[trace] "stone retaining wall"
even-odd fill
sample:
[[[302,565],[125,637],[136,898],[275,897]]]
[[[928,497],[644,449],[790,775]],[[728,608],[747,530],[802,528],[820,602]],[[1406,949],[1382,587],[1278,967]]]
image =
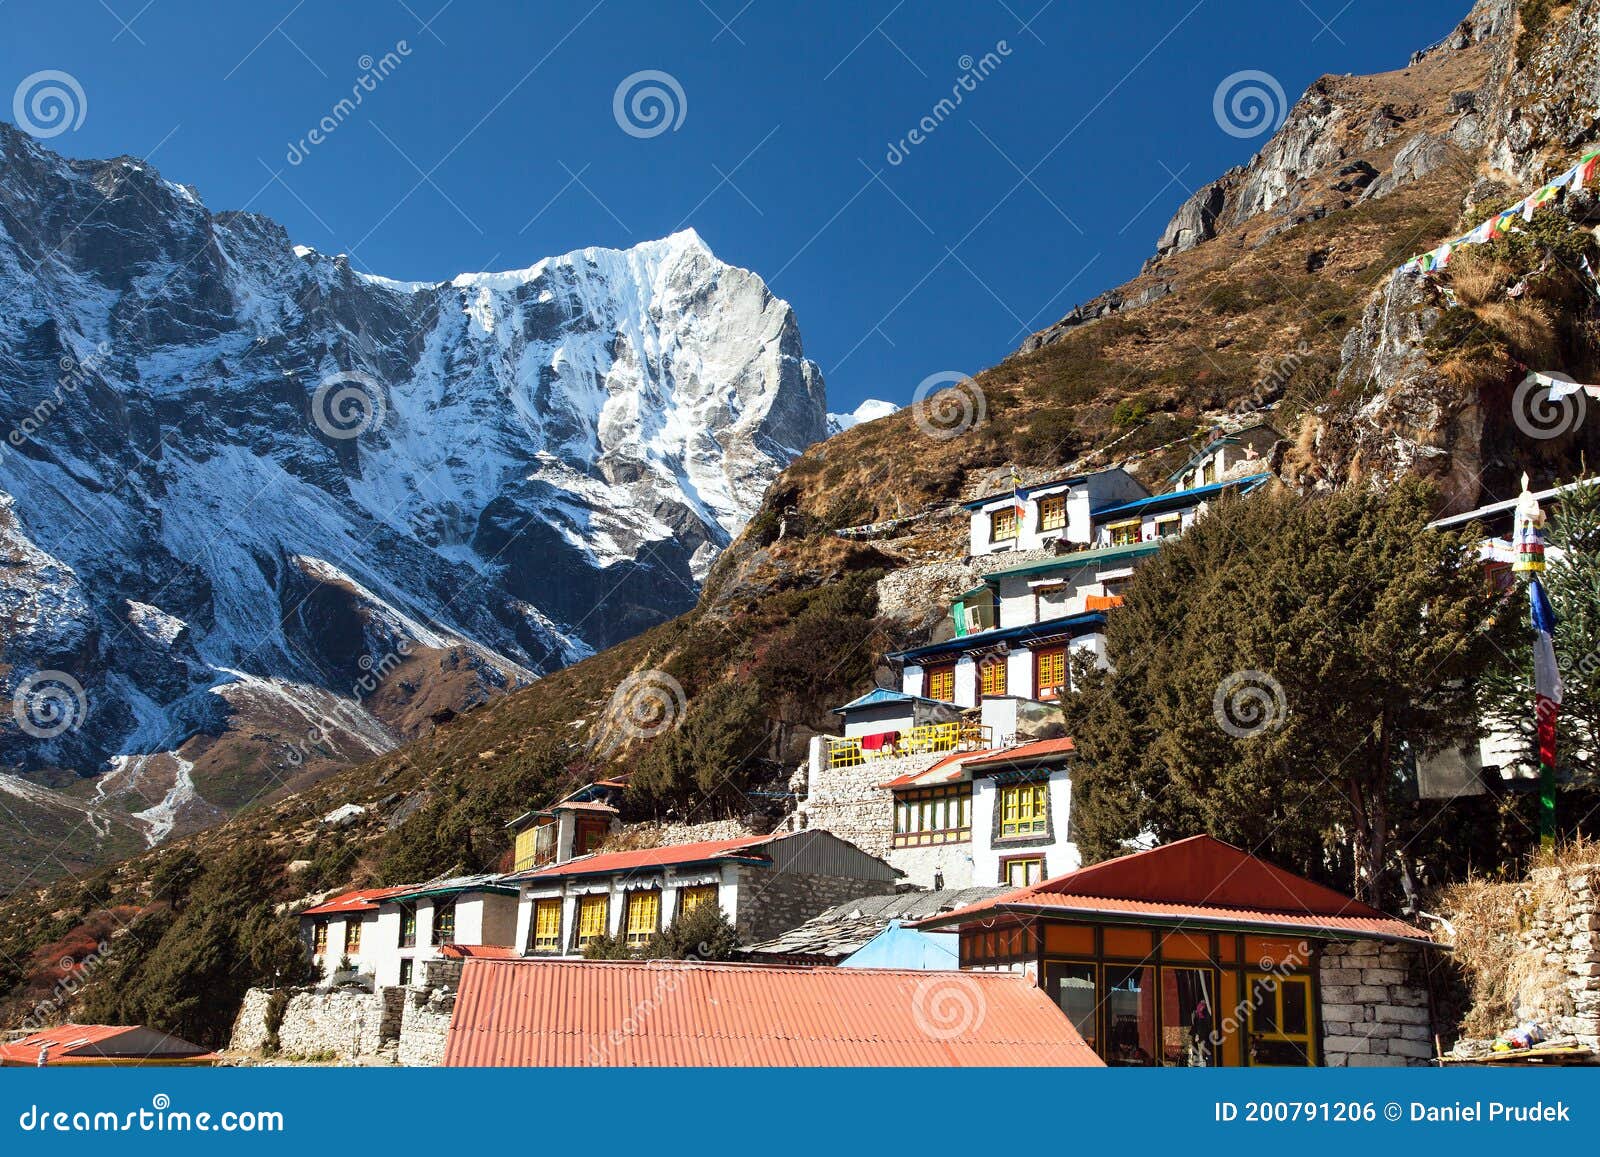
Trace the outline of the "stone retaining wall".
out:
[[[344,1061],[376,1052],[382,1042],[382,1029],[391,1019],[386,989],[376,994],[358,989],[299,992],[290,997],[278,1032],[279,1054],[289,1057],[335,1057]]]
[[[455,989],[432,988],[406,990],[399,1032],[398,1061],[404,1067],[436,1067],[443,1065],[449,1025],[456,999]]]
[[[1365,941],[1327,945],[1319,960],[1324,1064],[1335,1067],[1428,1065],[1435,1053],[1422,948]]]
[[[872,760],[853,767],[818,766],[816,760],[808,772],[806,798],[799,810],[804,827],[825,830],[857,846],[871,855],[886,859],[889,853],[894,821],[892,793],[878,785],[899,776],[924,770],[945,757],[945,752]]]
[[[266,989],[252,988],[246,992],[234,1024],[230,1040],[230,1049],[242,1052],[257,1053],[266,1047],[270,1034],[267,1020],[273,993]]]
[[[1512,1027],[1512,1022],[1534,1021],[1550,1035],[1576,1037],[1580,1045],[1600,1049],[1600,864],[1571,863],[1534,869],[1526,880],[1512,884],[1478,885],[1479,893],[1468,898],[1464,887],[1461,899],[1473,899],[1466,912],[1451,912],[1458,936],[1457,957],[1469,971],[1478,970],[1477,1007],[1467,1026],[1486,1038]]]

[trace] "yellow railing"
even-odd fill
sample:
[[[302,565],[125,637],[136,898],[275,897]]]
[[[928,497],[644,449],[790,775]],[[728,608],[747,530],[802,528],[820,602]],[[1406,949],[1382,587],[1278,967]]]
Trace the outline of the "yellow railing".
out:
[[[873,760],[911,755],[976,750],[990,745],[990,728],[974,723],[949,722],[917,726],[903,733],[896,745],[875,750],[863,749],[860,738],[829,738],[829,767],[858,766]]]

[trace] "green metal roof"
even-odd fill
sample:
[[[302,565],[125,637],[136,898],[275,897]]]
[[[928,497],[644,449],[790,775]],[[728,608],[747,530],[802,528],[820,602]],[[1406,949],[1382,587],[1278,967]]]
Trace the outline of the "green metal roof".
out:
[[[989,573],[985,578],[986,585],[990,585],[1003,578],[1073,569],[1123,559],[1133,559],[1157,552],[1162,548],[1159,541],[1083,550],[1046,561]]]

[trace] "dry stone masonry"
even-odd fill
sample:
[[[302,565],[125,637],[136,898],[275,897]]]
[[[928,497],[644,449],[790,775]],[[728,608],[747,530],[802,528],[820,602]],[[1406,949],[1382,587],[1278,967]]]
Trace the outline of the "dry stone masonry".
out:
[[[1320,956],[1318,976],[1322,1000],[1324,1064],[1335,1067],[1363,1067],[1425,1065],[1435,1056],[1423,948],[1358,940],[1354,943],[1329,945]]]

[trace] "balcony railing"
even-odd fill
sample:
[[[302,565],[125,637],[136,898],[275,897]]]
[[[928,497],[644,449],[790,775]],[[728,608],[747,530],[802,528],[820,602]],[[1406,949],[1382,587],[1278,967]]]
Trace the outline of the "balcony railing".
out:
[[[901,734],[897,742],[877,749],[863,749],[861,738],[829,738],[829,767],[858,766],[876,759],[894,758],[911,755],[977,750],[990,746],[990,728],[974,723],[948,722],[917,726]]]

